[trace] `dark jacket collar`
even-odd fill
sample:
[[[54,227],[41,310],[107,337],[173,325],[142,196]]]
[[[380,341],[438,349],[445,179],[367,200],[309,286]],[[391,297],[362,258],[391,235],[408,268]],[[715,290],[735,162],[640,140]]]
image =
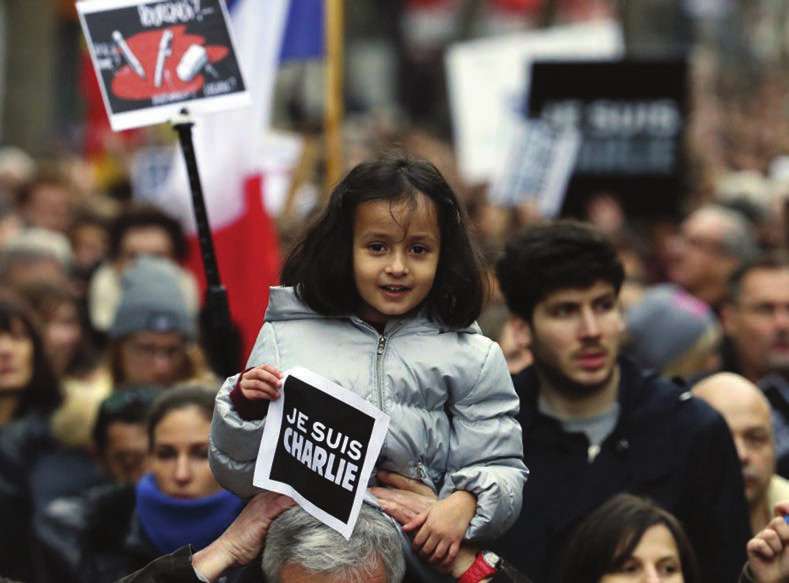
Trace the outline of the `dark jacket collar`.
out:
[[[619,355],[617,362],[620,372],[620,379],[617,399],[620,407],[620,421],[615,432],[627,426],[644,422],[655,416],[660,417],[676,406],[677,397],[687,392],[685,388],[660,378],[655,372],[641,370],[632,359],[624,355]],[[521,400],[521,408],[519,419],[525,433],[530,428],[539,414],[538,409],[539,381],[534,365],[532,365],[512,376],[515,388]],[[670,391],[674,398],[666,398],[666,390]]]

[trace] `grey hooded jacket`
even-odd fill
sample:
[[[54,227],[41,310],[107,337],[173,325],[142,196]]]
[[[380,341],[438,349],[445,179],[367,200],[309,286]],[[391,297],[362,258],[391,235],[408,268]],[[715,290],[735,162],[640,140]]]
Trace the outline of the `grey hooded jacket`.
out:
[[[442,498],[457,490],[466,490],[477,496],[477,511],[465,535],[469,539],[494,539],[512,525],[520,513],[523,487],[528,471],[523,462],[521,429],[515,417],[520,406],[501,349],[474,325],[462,330],[443,330],[422,316],[388,321],[383,335],[357,317],[331,318],[313,312],[296,297],[293,288],[272,287],[264,323],[247,365],[269,364],[282,371],[301,365],[360,395],[390,416],[390,424],[377,467],[424,481]],[[212,427],[209,460],[214,474],[221,485],[245,499],[259,491],[251,483],[265,420],[244,421],[234,409],[229,395],[237,380],[238,374],[227,379],[218,393]]]

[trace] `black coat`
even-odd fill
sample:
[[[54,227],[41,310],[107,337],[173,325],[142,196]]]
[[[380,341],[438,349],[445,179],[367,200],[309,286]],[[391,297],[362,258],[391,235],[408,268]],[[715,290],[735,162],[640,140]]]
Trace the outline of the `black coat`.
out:
[[[73,494],[98,483],[102,480],[99,470],[85,450],[66,447],[52,434],[50,418],[37,414],[32,414],[0,427],[0,550],[0,575],[30,583],[45,583],[49,581],[42,565],[32,528],[34,517],[39,513],[54,499]]]
[[[522,403],[519,419],[523,430],[525,461],[531,473],[525,486],[523,509],[516,523],[493,547],[507,557],[522,571],[538,583],[556,583],[564,561],[563,552],[572,531],[593,509],[616,493],[625,492],[647,496],[677,516],[683,524],[698,556],[704,581],[708,583],[736,582],[746,560],[745,547],[751,533],[740,465],[734,444],[725,421],[714,409],[682,388],[651,374],[644,374],[627,358],[620,358],[619,419],[611,435],[605,440],[593,462],[588,462],[588,442],[585,434],[564,432],[556,420],[541,414],[537,411],[538,379],[532,366],[512,378]]]
[[[104,583],[115,580],[144,566],[161,554],[142,530],[135,510],[136,504],[135,489],[133,485],[126,486],[108,485],[89,489],[81,495],[58,500],[37,516],[35,523],[35,531],[42,562],[48,574],[47,581],[62,583]]]

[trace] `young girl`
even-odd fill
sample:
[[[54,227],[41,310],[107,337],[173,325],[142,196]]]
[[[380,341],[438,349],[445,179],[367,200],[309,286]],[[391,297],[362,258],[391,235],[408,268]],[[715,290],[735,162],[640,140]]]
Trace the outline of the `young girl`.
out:
[[[272,288],[264,323],[244,373],[227,379],[218,395],[212,430],[211,467],[220,483],[244,498],[255,494],[252,477],[269,400],[279,398],[282,370],[301,365],[366,398],[392,418],[377,467],[424,481],[439,493],[440,501],[405,528],[418,531],[413,542],[430,561],[452,560],[462,539],[495,539],[517,519],[527,470],[522,462],[521,428],[514,417],[519,405],[502,352],[474,323],[483,305],[485,287],[478,255],[470,239],[464,213],[453,191],[433,164],[399,156],[388,156],[358,164],[335,188],[327,207],[287,257],[282,273],[282,287]]]

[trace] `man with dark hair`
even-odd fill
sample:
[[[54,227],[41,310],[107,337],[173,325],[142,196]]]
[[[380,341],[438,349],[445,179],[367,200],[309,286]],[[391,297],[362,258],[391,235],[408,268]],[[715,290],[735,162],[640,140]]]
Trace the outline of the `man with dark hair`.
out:
[[[164,257],[177,262],[183,260],[186,255],[186,239],[181,225],[178,221],[155,206],[144,204],[139,204],[129,207],[116,217],[110,226],[109,257],[120,266],[131,261],[139,254],[144,253]]]
[[[73,218],[73,211],[76,195],[74,186],[68,179],[63,171],[53,166],[44,165],[20,190],[16,202],[20,214],[27,226],[62,233],[66,232]]]
[[[583,223],[559,221],[530,228],[511,239],[497,267],[498,280],[512,315],[512,323],[519,342],[531,350],[534,363],[512,378],[522,403],[519,419],[523,429],[525,460],[531,476],[524,489],[524,509],[515,525],[493,546],[530,577],[542,583],[556,582],[566,542],[575,526],[589,511],[616,493],[628,492],[649,497],[680,518],[699,556],[705,582],[735,581],[745,560],[745,545],[751,533],[738,457],[726,424],[719,414],[684,389],[642,371],[619,353],[623,322],[617,299],[625,273],[614,246],[601,234]]]
[[[139,385],[127,387],[112,394],[101,402],[92,432],[94,456],[109,481],[118,484],[134,484],[141,478],[147,469],[148,440],[145,425],[146,415],[155,397],[159,395],[162,389],[156,387]]]
[[[789,257],[780,252],[771,252],[756,257],[740,266],[732,275],[728,283],[726,300],[721,314],[725,337],[722,350],[722,370],[740,374],[760,387],[771,404],[776,453],[778,461],[778,473],[789,476]]]

